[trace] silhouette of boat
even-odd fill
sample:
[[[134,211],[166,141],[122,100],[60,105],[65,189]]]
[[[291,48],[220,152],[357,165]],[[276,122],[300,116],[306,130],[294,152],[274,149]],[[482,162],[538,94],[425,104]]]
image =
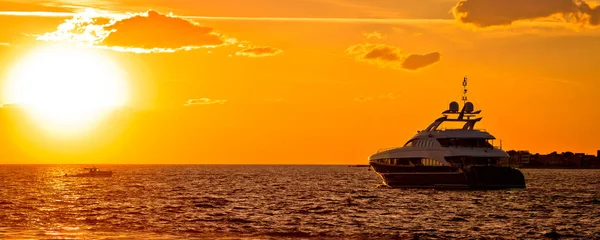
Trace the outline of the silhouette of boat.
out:
[[[110,177],[114,174],[113,173],[112,171],[101,171],[97,168],[95,167],[91,167],[93,168],[85,168],[83,169],[88,171],[86,172],[77,174],[69,175],[65,174],[65,176],[70,177]]]
[[[419,131],[402,147],[383,149],[369,157],[370,166],[382,178],[384,183],[391,187],[460,188],[493,189],[522,188],[526,187],[524,176],[519,170],[503,164],[510,156],[499,147],[493,146],[493,140],[496,138],[486,131],[474,129],[475,124],[483,118],[477,116],[482,110],[475,111],[473,103],[467,101],[467,78],[463,80],[464,92],[463,100],[464,104],[461,111],[457,102],[451,102],[448,110],[442,112],[444,116],[437,119],[423,131]],[[440,125],[446,122],[455,122],[464,123],[463,128],[453,129],[441,129]],[[450,115],[458,115],[451,119]]]

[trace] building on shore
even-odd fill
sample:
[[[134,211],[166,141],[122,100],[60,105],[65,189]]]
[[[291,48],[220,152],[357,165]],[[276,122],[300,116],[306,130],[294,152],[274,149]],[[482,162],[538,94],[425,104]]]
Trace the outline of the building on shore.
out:
[[[521,150],[517,151],[515,150],[511,150],[507,152],[509,154],[508,165],[515,167],[522,167],[526,166],[530,164],[531,154],[529,151],[525,150]]]
[[[508,150],[509,157],[505,163],[512,166],[523,168],[600,168],[600,149],[596,156],[583,153],[563,152],[561,153],[553,152],[549,154],[540,154],[538,153],[532,154],[528,151],[522,151]]]

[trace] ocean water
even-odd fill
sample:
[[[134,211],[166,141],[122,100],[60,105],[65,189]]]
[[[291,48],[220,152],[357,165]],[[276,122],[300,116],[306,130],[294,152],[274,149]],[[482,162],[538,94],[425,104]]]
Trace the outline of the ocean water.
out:
[[[70,178],[61,176],[67,173],[75,173],[85,166],[59,165],[0,165],[0,238],[5,239],[285,239],[433,239],[446,238],[479,239],[485,238],[498,239],[561,237],[577,239],[600,239],[600,170],[556,170],[524,169],[528,189],[518,190],[459,191],[424,189],[391,189],[382,187],[380,178],[369,169],[343,166],[278,166],[182,165],[107,165],[98,167],[116,172],[112,178]]]

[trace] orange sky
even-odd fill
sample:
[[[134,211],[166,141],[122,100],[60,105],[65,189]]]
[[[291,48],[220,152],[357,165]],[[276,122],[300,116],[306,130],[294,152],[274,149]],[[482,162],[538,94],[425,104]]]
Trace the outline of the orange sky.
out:
[[[600,57],[600,10],[593,1],[575,3],[570,0],[554,0],[539,6],[539,1],[451,0],[399,1],[371,0],[321,0],[193,1],[173,0],[72,1],[16,1],[0,1],[0,90],[6,89],[10,74],[23,56],[43,46],[56,43],[87,46],[107,56],[123,71],[129,90],[129,101],[85,131],[69,136],[45,129],[43,121],[35,120],[18,108],[0,107],[0,163],[193,163],[296,164],[365,164],[369,155],[379,148],[401,145],[440,115],[450,101],[460,100],[463,76],[469,76],[469,99],[483,110],[483,121],[478,125],[502,140],[504,149],[525,149],[535,152],[567,151],[593,153],[600,148],[598,95],[600,75],[597,68]],[[10,102],[7,91],[0,91],[0,102]]]

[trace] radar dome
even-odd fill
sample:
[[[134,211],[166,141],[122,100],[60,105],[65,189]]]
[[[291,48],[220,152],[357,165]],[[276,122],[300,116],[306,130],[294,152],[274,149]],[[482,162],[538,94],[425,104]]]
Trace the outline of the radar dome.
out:
[[[466,102],[464,108],[465,108],[465,112],[470,113],[474,111],[474,106],[472,102]]]
[[[449,104],[449,108],[450,112],[458,112],[459,110],[459,104],[456,102],[454,101]]]

